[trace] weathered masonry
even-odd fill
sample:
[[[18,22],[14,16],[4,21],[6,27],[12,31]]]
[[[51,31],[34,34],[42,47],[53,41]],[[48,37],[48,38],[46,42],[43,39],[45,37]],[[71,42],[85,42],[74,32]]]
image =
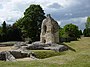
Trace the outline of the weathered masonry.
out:
[[[57,22],[49,15],[51,14],[48,14],[46,18],[43,20],[42,24],[41,29],[40,42],[45,43],[59,43],[59,26]]]

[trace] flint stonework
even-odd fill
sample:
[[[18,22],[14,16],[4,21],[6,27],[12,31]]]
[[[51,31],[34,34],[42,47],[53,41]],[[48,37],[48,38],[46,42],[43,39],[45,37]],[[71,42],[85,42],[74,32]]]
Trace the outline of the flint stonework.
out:
[[[59,26],[57,22],[49,15],[51,14],[48,14],[46,18],[43,20],[42,24],[41,29],[40,42],[48,44],[46,43],[59,43]]]

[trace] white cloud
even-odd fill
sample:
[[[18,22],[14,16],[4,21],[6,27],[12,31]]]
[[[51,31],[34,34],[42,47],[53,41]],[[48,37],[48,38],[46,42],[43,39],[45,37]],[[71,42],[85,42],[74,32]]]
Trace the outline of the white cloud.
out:
[[[22,16],[25,9],[31,4],[40,4],[44,9],[47,8],[48,5],[56,2],[56,3],[63,4],[61,5],[65,6],[71,3],[71,0],[53,0],[55,1],[49,0],[0,0],[0,5],[2,5],[2,8],[0,8],[0,19],[3,18],[2,22],[3,21],[5,20],[5,22],[8,18],[9,17],[15,18],[16,20]],[[48,13],[49,10],[45,11]]]
[[[2,18],[0,18],[0,25],[2,23],[4,19]]]
[[[82,23],[84,24],[85,20],[85,16],[86,17],[90,15],[90,0],[0,0],[0,23],[4,21],[4,20],[8,23],[13,23],[17,20],[19,20],[17,19],[23,16],[23,14],[24,10],[29,7],[30,4],[40,4],[43,9],[44,9],[46,14],[50,14],[49,13],[53,16],[52,17],[56,19],[61,26],[62,24],[62,26],[66,24],[66,23],[73,22],[78,25],[80,25],[81,22]],[[47,6],[51,6],[49,5],[53,5],[52,8]],[[59,5],[63,7],[59,8]],[[77,21],[79,22],[80,20],[80,23],[76,23],[78,22]],[[55,4],[56,2],[56,6]],[[61,19],[61,23],[60,21]],[[54,9],[55,8],[57,9]]]
[[[59,25],[61,25],[61,21],[57,21]]]
[[[72,23],[78,26],[79,28],[79,29],[83,30],[85,28],[85,24],[87,19],[87,17],[81,17],[77,18],[73,18],[65,20],[61,20],[61,27],[65,26],[67,24]]]
[[[17,10],[14,10],[18,8],[16,6],[17,2],[18,4],[22,1],[20,0],[13,0],[9,1],[11,0],[5,1],[5,0],[0,3],[4,6],[2,7],[4,8],[0,9],[0,19],[1,19],[3,20],[1,22],[5,20],[6,21],[7,21],[9,17],[10,20],[10,17],[14,18],[14,23],[15,21],[16,20],[20,17],[22,16],[22,12],[21,12]],[[2,19],[2,18],[3,18],[4,19]],[[9,22],[8,21],[8,23],[9,23]]]

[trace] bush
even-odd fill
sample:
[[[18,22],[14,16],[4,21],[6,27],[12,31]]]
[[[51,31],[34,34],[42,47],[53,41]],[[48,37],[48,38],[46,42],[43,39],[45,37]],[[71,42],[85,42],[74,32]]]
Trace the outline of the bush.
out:
[[[85,37],[90,37],[90,28],[86,28],[88,29],[84,29],[83,33]]]
[[[57,52],[50,50],[32,50],[32,52],[34,52],[36,58],[42,59],[51,57],[56,56],[58,56],[64,54],[64,52]]]

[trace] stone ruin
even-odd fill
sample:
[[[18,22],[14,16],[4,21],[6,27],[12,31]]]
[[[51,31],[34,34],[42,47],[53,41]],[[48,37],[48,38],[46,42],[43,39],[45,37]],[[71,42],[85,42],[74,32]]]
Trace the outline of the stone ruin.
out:
[[[57,22],[50,16],[50,14],[47,15],[47,16],[42,22],[41,28],[40,41],[33,42],[32,44],[28,44],[28,45],[27,49],[34,50],[52,50],[60,52],[58,51],[64,51],[68,49],[67,46],[59,44],[59,26]]]
[[[33,59],[39,59],[37,58],[36,58],[34,53],[29,51],[32,50],[52,50],[60,52],[60,51],[64,51],[68,50],[68,47],[67,46],[58,44],[59,42],[59,26],[57,22],[49,15],[51,14],[48,14],[46,18],[42,21],[41,32],[40,37],[40,41],[37,41],[30,44],[27,43],[29,42],[16,42],[16,44],[14,44],[14,48],[12,50],[8,51],[0,52],[0,60],[9,61],[16,61],[17,58],[31,57],[32,58],[33,56]]]
[[[48,14],[46,18],[43,20],[42,24],[41,29],[40,42],[43,43],[47,43],[45,44],[50,43],[59,43],[59,26],[57,22],[49,15],[51,14]]]

